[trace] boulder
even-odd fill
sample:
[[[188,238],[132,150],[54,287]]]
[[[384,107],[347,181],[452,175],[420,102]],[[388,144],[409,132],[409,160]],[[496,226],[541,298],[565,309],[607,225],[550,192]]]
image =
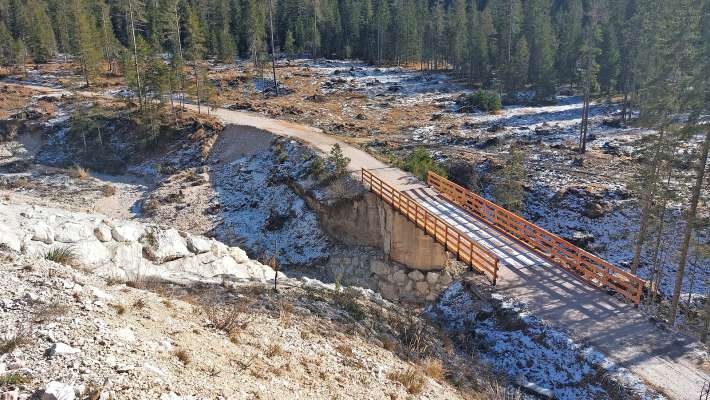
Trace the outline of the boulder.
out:
[[[73,245],[73,251],[78,261],[88,266],[95,266],[109,259],[110,255],[108,249],[100,242],[96,240],[83,240]]]
[[[20,252],[22,248],[22,243],[20,239],[17,234],[4,227],[0,227],[0,245],[3,245],[14,251]]]
[[[51,357],[58,355],[66,355],[75,354],[80,352],[80,350],[72,347],[64,343],[58,342],[53,345],[48,351],[48,355]]]
[[[235,261],[239,263],[249,261],[249,258],[246,252],[242,249],[238,247],[231,247],[229,251],[229,253]]]
[[[168,261],[179,259],[192,254],[188,249],[185,242],[179,232],[175,228],[162,231],[155,231],[151,233],[152,236],[145,248],[147,258],[157,263],[161,264]]]
[[[440,275],[439,273],[435,272],[429,272],[426,276],[426,280],[428,283],[432,285],[436,284],[439,279]]]
[[[239,279],[251,279],[251,275],[246,265],[237,263],[231,256],[224,256],[209,264],[204,264],[203,271],[199,271],[200,274],[204,274],[205,276],[230,275],[234,278]]]
[[[102,223],[94,229],[94,234],[99,241],[103,242],[107,242],[112,240],[112,235],[111,228],[105,224]]]
[[[30,230],[32,234],[32,240],[42,242],[46,244],[52,244],[54,241],[55,234],[53,229],[45,222],[41,220],[32,221]]]
[[[75,392],[73,386],[59,382],[55,381],[51,381],[46,385],[44,392],[41,397],[41,400],[75,400]]]
[[[411,280],[416,281],[422,281],[424,280],[424,276],[422,272],[417,270],[411,271],[413,272],[408,273],[408,276]]]
[[[143,246],[137,242],[126,242],[122,243],[118,243],[115,250],[112,260],[116,267],[128,271],[137,271],[141,269],[147,261],[143,257]]]
[[[200,254],[208,252],[211,250],[212,244],[211,240],[203,237],[188,234],[186,238],[187,246],[190,251],[196,254]]]
[[[373,260],[371,263],[370,268],[370,272],[375,273],[373,274],[381,275],[385,276],[390,274],[390,268],[388,264],[380,260]]]
[[[137,241],[143,234],[145,230],[144,227],[136,223],[128,222],[124,222],[126,223],[118,224],[112,228],[111,233],[114,240],[121,242],[130,242]]]
[[[92,235],[92,230],[86,225],[74,222],[68,221],[61,224],[55,229],[54,240],[63,243],[75,243],[90,238]]]

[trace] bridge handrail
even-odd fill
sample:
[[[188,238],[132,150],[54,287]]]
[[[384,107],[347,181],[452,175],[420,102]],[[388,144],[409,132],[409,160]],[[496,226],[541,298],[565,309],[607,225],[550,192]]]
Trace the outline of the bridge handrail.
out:
[[[362,182],[372,192],[377,195],[397,210],[438,242],[444,245],[447,250],[453,252],[462,261],[476,269],[488,277],[495,286],[499,268],[499,259],[494,253],[475,242],[445,221],[422,206],[414,199],[408,195],[399,191],[376,176],[366,169],[362,169]]]
[[[445,198],[481,219],[502,232],[518,239],[530,247],[539,252],[559,266],[582,275],[583,279],[596,286],[604,288],[610,288],[619,293],[635,304],[639,304],[642,291],[645,281],[634,275],[617,267],[595,255],[584,250],[482,197],[432,172],[428,172],[427,183]]]

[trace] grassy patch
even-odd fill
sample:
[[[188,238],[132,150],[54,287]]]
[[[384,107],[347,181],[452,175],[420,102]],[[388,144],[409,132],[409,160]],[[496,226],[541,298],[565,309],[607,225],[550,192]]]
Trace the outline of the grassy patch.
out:
[[[0,376],[0,387],[14,387],[27,384],[31,382],[30,378],[23,374],[17,373],[11,373],[9,374]]]
[[[51,249],[45,254],[44,258],[57,263],[71,266],[77,264],[77,256],[75,250],[70,246],[64,246],[62,247],[58,247]]]
[[[414,368],[411,367],[403,371],[396,371],[388,374],[388,379],[398,382],[403,385],[410,394],[416,395],[421,393],[426,383],[426,379],[421,372]]]

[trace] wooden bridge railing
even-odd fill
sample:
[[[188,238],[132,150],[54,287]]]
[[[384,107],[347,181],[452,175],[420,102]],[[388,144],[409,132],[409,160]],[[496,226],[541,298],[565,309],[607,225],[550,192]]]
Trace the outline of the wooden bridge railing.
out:
[[[430,186],[439,192],[442,196],[485,222],[498,230],[519,240],[551,261],[555,264],[580,275],[588,282],[596,286],[606,289],[611,289],[619,293],[634,304],[639,304],[642,291],[645,282],[637,277],[545,230],[515,214],[448,180],[430,171],[427,180]]]
[[[459,259],[485,275],[495,286],[499,268],[499,258],[489,250],[480,245],[437,216],[433,214],[408,195],[395,189],[367,170],[362,169],[362,182],[374,193],[397,210],[438,242],[444,245],[447,250],[457,255]]]

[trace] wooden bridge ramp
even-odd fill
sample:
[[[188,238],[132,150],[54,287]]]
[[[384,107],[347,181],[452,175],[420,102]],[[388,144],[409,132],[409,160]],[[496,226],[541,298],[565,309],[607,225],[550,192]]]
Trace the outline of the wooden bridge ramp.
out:
[[[645,281],[623,270],[485,199],[478,195],[430,171],[427,178],[428,187],[402,191],[397,190],[368,170],[362,169],[362,182],[371,191],[400,212],[462,261],[483,274],[495,285],[498,279],[501,266],[518,269],[558,267],[570,272],[589,285],[618,294],[631,303],[638,305]]]

